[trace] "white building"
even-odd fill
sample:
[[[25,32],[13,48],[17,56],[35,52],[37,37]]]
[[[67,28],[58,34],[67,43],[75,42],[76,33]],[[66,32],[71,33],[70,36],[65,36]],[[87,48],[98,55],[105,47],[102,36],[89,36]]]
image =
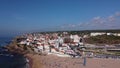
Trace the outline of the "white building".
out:
[[[89,36],[95,36],[107,34],[104,32],[94,32],[89,34],[91,35]]]
[[[113,35],[113,33],[107,33],[107,35]]]
[[[38,46],[37,48],[42,51],[43,51],[43,46]]]
[[[62,44],[64,42],[63,39],[64,38],[58,37],[58,42]]]
[[[109,35],[120,36],[120,33],[107,33],[107,35]]]
[[[77,35],[73,35],[73,42],[79,43],[80,37]]]
[[[27,44],[27,42],[25,41],[21,41],[20,44]]]
[[[120,36],[120,33],[116,34],[119,36]]]
[[[74,40],[73,41],[73,42],[78,43],[79,43],[80,37],[77,35],[70,35],[70,39]]]

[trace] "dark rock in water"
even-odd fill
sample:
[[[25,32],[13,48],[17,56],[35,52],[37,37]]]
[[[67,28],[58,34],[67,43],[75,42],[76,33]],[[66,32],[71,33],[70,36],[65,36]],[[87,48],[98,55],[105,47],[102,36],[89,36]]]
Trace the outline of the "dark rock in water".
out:
[[[16,53],[12,53],[8,51],[9,50],[4,47],[4,46],[8,44],[9,44],[12,39],[10,38],[0,38],[0,68],[26,68],[26,58],[22,55]]]
[[[0,57],[0,68],[25,68],[26,64],[26,60],[25,57],[21,56],[23,55],[16,54],[12,54],[8,52],[4,51],[5,52],[1,52]]]

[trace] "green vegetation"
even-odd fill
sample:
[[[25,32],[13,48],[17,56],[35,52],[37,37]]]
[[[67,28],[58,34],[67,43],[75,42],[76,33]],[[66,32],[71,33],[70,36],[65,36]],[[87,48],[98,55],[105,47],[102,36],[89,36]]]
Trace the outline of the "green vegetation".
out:
[[[90,34],[92,32],[107,32],[116,33],[120,33],[120,29],[116,29],[112,30],[114,29],[111,29],[107,30],[78,30],[66,31],[53,31],[41,32],[34,32],[30,34],[40,33],[43,34],[49,33],[47,34],[54,33],[59,33],[68,32],[70,34]]]
[[[119,36],[115,36],[111,35],[110,36],[106,35],[102,35],[100,36],[96,36],[90,37],[84,40],[88,43],[92,43],[95,44],[93,43],[106,44],[119,44],[120,42],[120,37]]]

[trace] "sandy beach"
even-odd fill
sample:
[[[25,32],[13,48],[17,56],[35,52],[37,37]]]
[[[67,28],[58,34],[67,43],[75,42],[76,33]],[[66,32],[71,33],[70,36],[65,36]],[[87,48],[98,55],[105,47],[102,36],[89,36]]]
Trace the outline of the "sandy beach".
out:
[[[29,65],[33,67],[31,68],[119,68],[120,66],[120,59],[106,59],[98,58],[100,59],[96,58],[87,58],[87,61],[86,66],[83,66],[83,59],[81,58],[72,58],[58,57],[53,55],[43,56],[37,55],[33,55],[29,54],[28,56],[32,59],[32,65]],[[30,61],[31,63],[31,60]]]

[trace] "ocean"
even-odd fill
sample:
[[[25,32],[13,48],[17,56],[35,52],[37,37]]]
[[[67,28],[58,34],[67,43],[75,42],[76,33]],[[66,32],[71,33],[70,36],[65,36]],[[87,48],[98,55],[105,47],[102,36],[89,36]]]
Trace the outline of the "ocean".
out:
[[[2,46],[4,46],[8,45],[11,41],[13,38],[14,37],[9,37],[5,36],[7,37],[0,37],[0,68],[26,68],[26,58],[19,54],[13,54],[9,52],[7,52],[9,51]]]

